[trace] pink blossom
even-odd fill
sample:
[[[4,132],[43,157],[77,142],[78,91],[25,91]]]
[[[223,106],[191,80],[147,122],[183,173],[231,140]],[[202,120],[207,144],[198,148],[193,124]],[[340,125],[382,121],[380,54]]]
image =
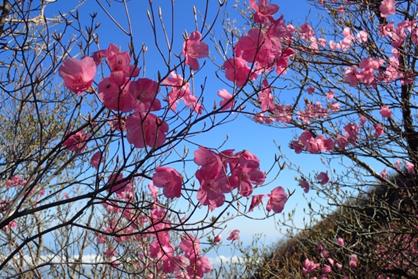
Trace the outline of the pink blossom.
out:
[[[76,153],[80,153],[81,152],[86,148],[89,137],[87,134],[82,131],[78,131],[67,138],[63,143],[64,147],[68,148],[67,149]]]
[[[7,188],[8,188],[20,186],[24,186],[27,182],[26,180],[21,177],[23,176],[18,175],[14,175],[5,182],[6,189]]]
[[[224,62],[223,66],[225,70],[225,74],[227,79],[234,82],[236,85],[241,87],[245,85],[247,81],[256,79],[256,74],[250,70],[250,69],[246,61],[240,57],[235,57],[229,59]]]
[[[95,152],[91,158],[90,163],[94,168],[98,169],[99,167],[99,165],[102,160],[102,152],[98,151],[96,152]]]
[[[131,81],[125,79],[122,72],[113,72],[110,77],[103,79],[99,84],[98,90],[99,92],[99,97],[102,101],[105,107],[109,109],[124,112],[129,112],[135,108],[135,100],[131,94],[130,95],[130,90],[132,85]]]
[[[254,208],[258,206],[258,205],[262,203],[262,200],[264,196],[263,194],[259,194],[257,195],[253,195],[250,206],[248,212],[254,211],[253,210]]]
[[[64,79],[64,83],[66,87],[74,93],[79,94],[84,91],[88,89],[91,85],[94,79],[96,72],[96,65],[92,57],[85,57],[81,60],[73,58],[69,58],[65,59],[59,70],[60,76]]]
[[[279,10],[279,6],[275,4],[271,4],[269,0],[258,0],[256,4],[256,0],[250,0],[250,4],[251,8],[255,10],[255,12],[253,18],[254,22],[261,23],[268,23],[273,20],[272,15],[274,14]]]
[[[231,171],[230,184],[234,187],[238,187],[239,193],[243,196],[247,196],[251,195],[253,189],[253,184],[258,185],[264,184],[265,177],[265,173],[259,169],[259,159],[249,151],[245,150],[236,154],[234,158],[229,159],[230,167]]]
[[[366,43],[368,39],[368,33],[362,30],[363,31],[361,31],[356,35],[356,39],[360,42],[362,43]]]
[[[170,86],[171,90],[168,94],[167,100],[169,104],[170,109],[175,111],[177,106],[178,101],[183,100],[186,106],[192,109],[197,113],[201,113],[203,109],[203,106],[197,102],[197,98],[193,94],[191,90],[188,82],[186,81],[179,75],[174,72],[171,72],[169,77],[164,80],[162,84],[166,86]]]
[[[375,133],[374,134],[375,137],[379,137],[384,134],[384,130],[382,125],[378,123],[374,124]]]
[[[391,110],[388,106],[384,105],[382,107],[381,105],[380,113],[382,117],[386,118],[390,118],[392,114]]]
[[[268,212],[269,211],[273,210],[275,214],[276,213],[279,213],[283,211],[285,203],[286,203],[288,198],[286,193],[283,188],[279,186],[272,190],[271,194],[269,196],[269,200],[266,208]]]
[[[331,90],[327,92],[326,95],[326,96],[328,100],[332,100],[333,99],[335,95],[333,91],[332,92]]]
[[[301,178],[299,181],[299,186],[303,189],[305,193],[308,193],[309,191],[310,186],[308,181],[304,178]]]
[[[315,88],[311,86],[307,88],[307,93],[311,95],[315,92]]]
[[[213,243],[216,244],[220,243],[222,239],[221,235],[216,235],[213,240]]]
[[[357,268],[358,266],[358,259],[357,255],[353,254],[351,256],[350,254],[349,260],[349,264],[350,268]]]
[[[126,121],[127,136],[128,142],[132,144],[138,148],[142,148],[146,146],[153,147],[159,147],[165,142],[166,138],[166,133],[168,132],[169,128],[166,122],[162,120],[158,117],[151,113],[137,113],[128,117]]]
[[[219,155],[205,147],[199,147],[194,153],[194,162],[198,165],[202,167],[201,171],[200,172],[205,176],[210,178],[214,178],[218,176],[223,168],[223,164],[221,159]]]
[[[133,191],[133,186],[130,181],[124,178],[122,174],[112,174],[109,178],[108,185],[110,185],[109,189],[108,187],[109,192],[114,193],[115,193],[119,196],[123,195],[123,192],[129,191]]]
[[[329,182],[329,178],[327,173],[325,172],[320,172],[316,177],[320,184],[323,185],[324,185]]]
[[[414,174],[415,172],[415,165],[413,163],[406,161],[405,162],[405,167],[408,173],[410,174]]]
[[[199,239],[194,236],[188,235],[184,235],[181,237],[181,241],[179,247],[184,253],[185,255],[188,259],[192,259],[200,255],[200,243]]]
[[[229,236],[228,236],[227,240],[234,241],[239,239],[240,235],[240,230],[236,229],[235,229],[231,231]]]
[[[201,33],[199,31],[195,31],[191,33],[191,34],[187,39],[186,37],[183,47],[183,54],[186,58],[186,62],[185,60],[186,65],[189,65],[192,70],[198,70],[199,68],[198,58],[203,58],[208,56],[208,45],[205,43],[201,41],[202,37]]]
[[[229,93],[226,89],[222,89],[218,91],[217,95],[222,98],[222,101],[220,103],[221,111],[224,111],[232,109],[234,105],[234,102],[233,95]]]
[[[303,266],[303,272],[305,275],[309,273],[313,272],[320,267],[320,264],[310,260],[307,257],[304,261]]]
[[[332,272],[332,269],[330,265],[325,264],[322,268],[322,273],[323,273],[327,274]]]
[[[387,17],[395,13],[396,12],[395,7],[395,0],[383,0],[380,5],[379,7],[380,13],[382,17]]]
[[[279,59],[282,54],[281,45],[280,39],[276,35],[268,34],[258,28],[253,28],[246,35],[241,37],[235,46],[235,56],[241,58],[250,63],[256,63],[257,68],[264,69],[268,69],[274,66],[275,62]]]
[[[274,97],[273,97],[271,88],[268,83],[266,79],[264,79],[263,82],[263,88],[258,94],[258,99],[260,103],[261,109],[263,111],[267,111],[275,109]]]
[[[106,55],[109,66],[112,72],[120,71],[123,75],[124,77],[129,78],[137,76],[139,73],[139,69],[134,66],[135,65],[130,65],[130,56],[128,52],[121,52],[118,47],[112,44],[111,43],[106,51]]]
[[[338,112],[340,109],[340,103],[336,102],[332,103],[329,105],[329,107],[333,112]]]
[[[341,247],[343,247],[345,244],[345,242],[343,238],[339,237],[338,237],[336,241],[337,244]]]
[[[161,109],[161,105],[159,100],[156,97],[159,90],[159,86],[157,82],[147,78],[139,78],[131,84],[129,92],[133,98],[136,102],[135,110],[139,112],[146,112],[153,111]]]
[[[152,178],[152,180],[155,186],[163,188],[163,194],[168,198],[175,198],[181,196],[181,188],[183,183],[183,179],[180,173],[176,170],[172,168],[168,167],[157,167],[155,172]]]
[[[106,243],[106,239],[105,235],[98,233],[96,233],[96,237],[97,241],[98,244],[102,244]]]
[[[345,125],[344,128],[346,135],[346,139],[351,143],[356,143],[358,139],[360,128],[356,123],[349,123]]]
[[[204,274],[208,273],[212,270],[212,266],[207,256],[199,256],[195,258],[191,261],[191,262],[187,269],[188,274],[190,279],[191,278],[203,278]]]

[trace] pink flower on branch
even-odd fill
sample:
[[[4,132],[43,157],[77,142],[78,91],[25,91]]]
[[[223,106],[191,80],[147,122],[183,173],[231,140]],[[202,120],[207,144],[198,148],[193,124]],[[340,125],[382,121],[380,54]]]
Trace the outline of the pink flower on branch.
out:
[[[382,17],[387,17],[395,13],[396,12],[395,5],[395,0],[383,0],[380,5],[379,7],[380,13]]]
[[[157,167],[155,172],[152,178],[153,184],[158,187],[163,187],[163,194],[168,198],[175,198],[181,196],[181,188],[183,183],[183,179],[180,173],[176,170],[172,168],[168,167]]]
[[[273,19],[273,15],[279,10],[279,6],[275,4],[271,4],[269,0],[250,0],[250,4],[251,8],[255,11],[253,18],[254,22],[261,23],[268,23],[272,21]]]
[[[254,211],[253,210],[254,208],[258,206],[258,205],[262,203],[262,200],[264,196],[263,194],[259,194],[257,195],[253,195],[252,200],[251,198],[251,202],[248,212]]]
[[[163,120],[153,114],[149,113],[137,113],[128,117],[126,120],[127,138],[129,143],[133,144],[135,147],[140,148],[147,146],[156,148],[161,146],[165,142],[166,138],[166,134],[169,129],[168,124]]]
[[[65,59],[62,65],[59,70],[59,74],[64,80],[64,84],[68,89],[77,94],[79,94],[86,90],[90,88],[94,79],[96,72],[96,65],[92,57],[85,57],[80,60],[73,58],[69,58]]]
[[[271,194],[269,195],[269,199],[266,210],[269,211],[273,210],[274,213],[279,213],[283,211],[285,203],[287,202],[288,197],[285,191],[282,187],[276,187],[276,188],[272,190]]]
[[[329,182],[329,178],[327,172],[320,172],[316,177],[318,181],[321,185],[324,185],[328,183]]]
[[[255,79],[257,75],[256,75],[254,71],[252,71],[245,60],[239,57],[234,57],[236,58],[231,58],[225,61],[223,65],[223,66],[225,70],[225,74],[227,79],[233,82],[238,86],[241,87],[245,85],[248,81],[253,80]]]
[[[239,239],[240,235],[240,230],[236,229],[235,229],[231,231],[227,239],[227,240],[234,241]]]
[[[187,39],[186,37],[183,47],[183,54],[186,58],[185,64],[191,66],[189,67],[193,70],[198,70],[199,68],[199,63],[197,59],[207,57],[209,53],[207,44],[201,41],[202,37],[201,33],[199,31],[195,31],[191,33],[191,34]]]
[[[89,140],[89,135],[83,132],[84,131],[79,131],[67,138],[63,143],[64,147],[68,148],[67,149],[76,153],[79,153],[86,149],[88,140]]]
[[[186,106],[198,113],[202,112],[203,108],[202,104],[198,103],[197,97],[193,95],[192,91],[191,91],[189,83],[186,81],[179,75],[174,72],[171,72],[169,77],[164,80],[162,85],[171,87],[171,91],[169,92],[167,97],[167,101],[171,110],[176,111],[178,101],[183,100]]]
[[[221,111],[224,111],[232,109],[234,105],[234,100],[233,95],[229,93],[226,89],[222,89],[218,91],[217,95],[222,98],[222,101],[220,103]]]

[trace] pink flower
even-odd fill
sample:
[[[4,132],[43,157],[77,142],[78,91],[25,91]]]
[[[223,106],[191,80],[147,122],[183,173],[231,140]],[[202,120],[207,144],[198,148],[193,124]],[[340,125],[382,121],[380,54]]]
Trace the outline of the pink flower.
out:
[[[374,132],[375,137],[379,137],[384,134],[384,130],[382,125],[378,123],[376,123],[375,125],[374,123],[375,134]]]
[[[239,239],[240,235],[240,230],[236,229],[234,229],[234,230],[230,232],[230,234],[227,239],[227,240],[234,241]]]
[[[126,121],[127,136],[128,142],[132,144],[138,148],[142,148],[146,145],[150,147],[159,147],[165,142],[166,138],[166,133],[168,132],[169,128],[166,122],[162,120],[153,114],[149,113],[137,113],[128,117]]]
[[[234,102],[233,95],[229,93],[226,89],[222,89],[218,91],[217,95],[223,99],[220,103],[221,109],[221,111],[229,110],[233,108],[234,104]]]
[[[323,273],[327,274],[332,272],[332,269],[330,265],[325,264],[322,269],[322,273]]]
[[[163,188],[163,194],[168,198],[173,198],[181,196],[181,188],[183,183],[183,179],[180,173],[176,170],[172,168],[168,167],[157,167],[155,172],[152,178],[152,180],[155,186]]]
[[[163,85],[167,86],[171,86],[171,90],[168,94],[167,100],[169,104],[170,109],[174,111],[176,110],[177,104],[178,101],[183,100],[186,106],[192,109],[197,113],[201,113],[203,109],[203,106],[197,102],[197,98],[193,94],[191,90],[188,82],[186,81],[179,75],[174,72],[171,72],[169,77],[168,77],[163,81]]]
[[[406,161],[405,162],[405,167],[408,173],[410,174],[414,174],[415,172],[415,165],[413,163]]]
[[[140,78],[133,82],[133,83],[130,87],[130,93],[133,98],[136,102],[135,110],[139,112],[146,112],[153,111],[161,109],[161,105],[159,100],[156,97],[159,90],[159,86],[157,82],[147,78]]]
[[[318,177],[316,177],[320,184],[323,185],[324,185],[329,182],[329,178],[327,173],[325,172],[321,172],[316,176]]]
[[[14,175],[5,182],[6,189],[7,188],[15,187],[20,186],[22,186],[26,184],[27,182],[26,180],[21,177],[23,176],[18,175]]]
[[[194,258],[190,264],[187,268],[188,276],[190,276],[186,278],[203,278],[205,273],[207,273],[211,271],[212,270],[212,266],[207,256],[199,256],[195,258]]]
[[[81,61],[74,58],[69,58],[65,59],[62,65],[59,70],[60,76],[64,79],[64,83],[66,87],[74,93],[79,94],[84,91],[90,88],[96,73],[96,65],[92,57],[84,57]]]
[[[250,212],[257,206],[262,203],[262,200],[264,196],[263,194],[258,194],[260,195],[253,195],[251,202],[250,207],[248,211],[249,212]]]
[[[305,193],[308,193],[309,191],[310,186],[308,181],[304,178],[301,178],[299,181],[299,186],[303,189]]]
[[[263,82],[263,88],[258,94],[258,99],[260,103],[261,109],[263,111],[265,111],[274,110],[275,107],[274,98],[271,91],[271,88],[268,83],[266,79],[264,79]]]
[[[179,247],[184,253],[187,258],[192,259],[200,255],[200,243],[199,239],[194,236],[188,235],[184,235],[181,237],[181,241]]]
[[[285,203],[286,203],[288,198],[286,193],[282,187],[276,187],[276,188],[272,190],[271,194],[269,196],[269,200],[266,208],[268,212],[269,211],[273,210],[275,214],[276,213],[279,213],[283,211]]]
[[[130,90],[132,85],[131,81],[124,79],[123,72],[119,71],[120,72],[113,72],[110,77],[103,79],[99,84],[98,90],[99,92],[99,97],[102,101],[105,107],[109,109],[124,112],[129,112],[135,108],[135,101],[134,97],[130,94]]]
[[[135,65],[130,65],[130,56],[128,52],[121,52],[118,47],[112,44],[111,43],[105,53],[110,68],[112,72],[114,72],[118,71],[122,72],[124,77],[128,78],[137,76],[139,73],[139,69],[134,66]]]
[[[336,243],[341,247],[343,247],[345,244],[345,242],[343,238],[339,237],[338,239],[337,237]]]
[[[277,34],[268,34],[264,32],[258,28],[253,28],[246,35],[241,37],[235,46],[235,56],[241,58],[250,63],[256,62],[256,67],[260,69],[268,69],[274,66],[280,59],[282,55],[281,51],[281,44],[280,40],[277,36]]]
[[[235,158],[231,158],[229,161],[231,172],[230,182],[233,187],[238,187],[239,193],[243,196],[247,196],[251,195],[253,188],[253,184],[260,185],[264,182],[265,178],[265,173],[259,169],[259,159],[249,151],[245,150],[236,154],[235,153]]]
[[[202,167],[200,171],[204,176],[210,178],[214,178],[218,176],[222,170],[223,168],[223,164],[221,159],[220,156],[207,148],[203,147],[199,147],[194,153],[194,162],[198,165]]]
[[[359,42],[364,43],[366,43],[368,39],[368,33],[364,31],[360,31],[356,36],[356,38]]]
[[[261,23],[267,23],[273,20],[272,14],[273,15],[274,14],[279,10],[279,6],[275,4],[271,4],[269,0],[258,0],[256,4],[256,0],[250,0],[250,6],[255,10],[254,17],[254,22]]]
[[[222,239],[221,235],[216,235],[213,240],[213,243],[216,244],[220,243]]]
[[[380,5],[379,8],[380,12],[382,17],[387,17],[395,13],[396,12],[395,7],[395,0],[383,0]]]
[[[208,56],[208,45],[200,40],[202,37],[200,32],[199,31],[195,31],[191,33],[191,34],[185,41],[183,47],[183,55],[185,55],[186,59],[185,63],[190,66],[191,70],[198,70],[199,68],[198,58],[203,58]]]
[[[357,268],[358,266],[358,259],[357,255],[353,254],[351,256],[350,254],[349,260],[349,264],[350,268]]]
[[[307,88],[307,93],[311,95],[315,92],[315,88],[311,86]]]
[[[90,163],[94,168],[98,169],[99,165],[99,164],[102,160],[102,152],[98,151],[96,153],[95,152],[91,158]]]
[[[81,152],[86,148],[88,139],[89,137],[87,134],[82,131],[78,131],[67,138],[63,143],[63,144],[67,149],[76,153],[80,153]]]
[[[227,79],[234,82],[237,86],[241,87],[245,85],[249,80],[253,80],[256,78],[256,74],[250,70],[250,69],[246,61],[240,57],[236,57],[228,59],[224,62],[223,66],[225,70],[225,74]]]
[[[332,100],[333,99],[335,95],[333,91],[329,90],[331,91],[329,91],[326,93],[326,97],[328,100]]]
[[[381,116],[385,118],[390,118],[392,114],[391,109],[387,106],[385,105],[381,107],[380,112]]]
[[[303,272],[305,275],[314,271],[320,267],[320,264],[310,260],[307,257],[304,261],[303,266]]]
[[[109,189],[108,187],[109,192],[114,193],[116,193],[119,197],[124,192],[133,190],[133,186],[130,181],[124,178],[122,174],[112,174],[109,178],[108,185],[110,185]]]

